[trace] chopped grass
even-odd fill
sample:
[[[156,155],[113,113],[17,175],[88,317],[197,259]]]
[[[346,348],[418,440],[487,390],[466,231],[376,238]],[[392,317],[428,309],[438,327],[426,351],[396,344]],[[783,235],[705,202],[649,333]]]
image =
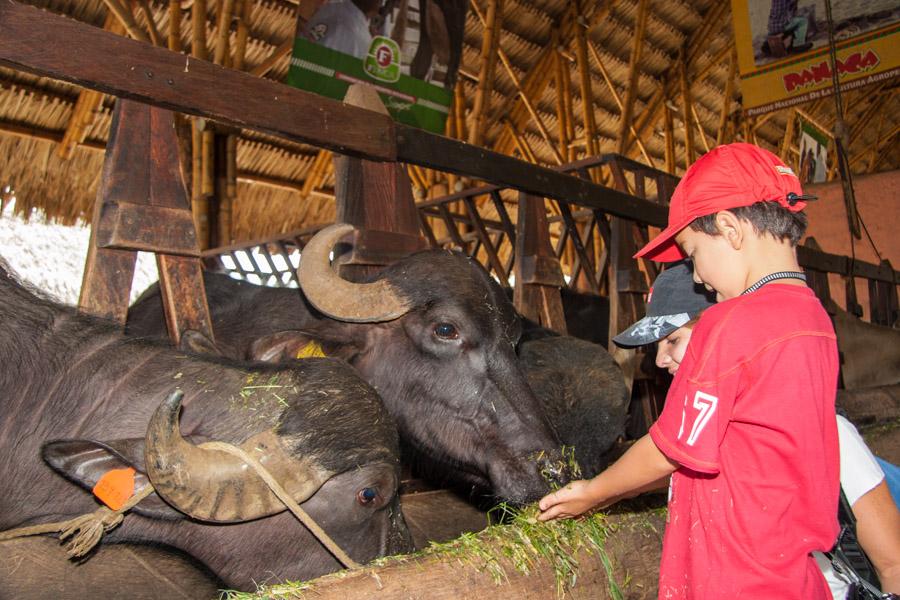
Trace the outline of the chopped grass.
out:
[[[382,558],[370,563],[364,569],[400,563],[414,559],[454,560],[464,565],[489,574],[495,583],[500,585],[509,580],[509,568],[525,575],[549,565],[555,575],[557,596],[562,597],[566,591],[577,584],[579,565],[576,557],[583,552],[598,555],[608,577],[610,596],[617,600],[623,598],[621,589],[614,579],[612,563],[604,550],[609,528],[605,515],[599,513],[580,519],[557,520],[546,523],[537,521],[538,508],[534,505],[519,509],[503,504],[489,512],[490,521],[495,524],[478,533],[466,533],[446,543],[432,543],[428,548],[413,554]],[[315,582],[287,582],[261,587],[255,592],[225,591],[222,596],[223,600],[298,599],[315,597]],[[347,575],[347,570],[329,577]]]

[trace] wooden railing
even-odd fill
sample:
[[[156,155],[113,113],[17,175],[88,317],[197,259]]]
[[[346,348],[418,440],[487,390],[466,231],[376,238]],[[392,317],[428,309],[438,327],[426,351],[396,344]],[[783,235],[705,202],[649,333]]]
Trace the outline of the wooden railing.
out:
[[[513,284],[516,241],[516,214],[509,209],[516,198],[510,198],[510,189],[487,184],[418,203],[421,231],[431,247],[460,250],[479,261],[505,288]],[[550,214],[548,218],[554,253],[558,259],[569,258],[564,268],[565,280],[570,288],[601,295],[608,291],[610,237],[609,216],[602,210],[559,199],[546,199]],[[831,297],[827,273],[837,274],[845,278],[847,311],[862,316],[857,299],[857,279],[863,279],[869,290],[869,315],[873,323],[891,326],[898,321],[897,290],[900,274],[887,262],[877,265],[823,252],[814,247],[803,246],[798,249],[799,260],[809,276],[810,285],[823,300]],[[297,287],[295,271],[303,246],[324,224],[269,238],[204,252],[209,267],[226,271],[236,278],[266,285]],[[617,188],[639,198],[666,206],[678,181],[677,177],[613,154],[585,159],[557,167],[559,171],[588,178],[590,168],[607,166]],[[645,244],[649,237],[648,224],[635,222],[634,229],[637,244]],[[655,276],[655,266],[645,263],[650,282]]]

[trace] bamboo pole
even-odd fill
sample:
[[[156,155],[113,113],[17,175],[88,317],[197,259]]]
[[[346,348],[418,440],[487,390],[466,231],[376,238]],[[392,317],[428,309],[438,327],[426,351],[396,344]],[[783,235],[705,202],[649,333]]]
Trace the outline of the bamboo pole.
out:
[[[582,99],[583,119],[585,134],[585,149],[588,156],[599,156],[599,146],[596,139],[596,127],[594,115],[593,94],[591,83],[590,72],[586,46],[586,26],[576,27],[575,34],[576,58],[578,65],[581,97]],[[596,181],[601,180],[595,168],[592,172],[592,178]]]
[[[624,111],[624,104],[603,62],[599,52],[591,41],[588,41],[588,48],[598,67],[610,92],[620,111],[620,113]],[[638,135],[633,124],[629,122],[628,129],[638,146],[641,153],[648,165],[655,168],[655,164],[653,160],[650,156],[642,140]]]
[[[292,51],[294,43],[293,38],[284,42],[275,49],[272,52],[263,62],[249,71],[252,74],[259,77],[265,76],[275,65]]]
[[[522,158],[532,163],[537,163],[537,159],[532,149],[525,138],[517,131],[516,131],[508,119],[504,119],[503,123],[505,128],[507,129],[514,140],[517,148]]]
[[[685,62],[685,66],[688,71],[700,51],[708,46],[710,30],[717,25],[721,25],[721,18],[729,3],[725,0],[717,0],[704,17],[700,27],[692,33],[691,37],[687,40],[685,61],[678,60],[670,66],[669,74],[665,79],[664,83],[651,98],[635,124],[635,128],[639,134],[643,135],[646,129],[658,121],[663,100],[673,95],[678,87],[677,74],[679,62]],[[719,53],[692,77],[691,81],[702,81],[712,68],[718,64],[733,47],[726,44]]]
[[[695,161],[695,156],[693,128],[691,124],[692,117],[691,116],[692,102],[690,85],[687,78],[686,52],[683,47],[680,53],[678,67],[679,81],[681,90],[682,110],[682,118],[684,129],[685,153],[685,170]]]
[[[454,90],[454,110],[456,114],[456,138],[463,141],[467,138],[466,131],[466,101],[464,93],[464,85],[462,81],[457,80]]]
[[[482,145],[484,131],[490,106],[491,95],[498,44],[502,22],[503,0],[488,0],[487,16],[483,32],[483,38],[480,58],[481,64],[475,98],[473,103],[472,118],[472,125],[469,132],[469,143],[475,145]]]
[[[665,146],[665,167],[667,172],[674,175],[676,171],[676,152],[674,128],[674,121],[672,111],[668,106],[664,104],[664,124]]]
[[[788,116],[785,131],[779,153],[781,160],[787,164],[789,150],[793,140],[797,118],[797,114],[796,110],[790,110]]]
[[[706,138],[706,134],[699,117],[698,113],[696,109],[696,105],[692,103],[691,106],[691,111],[693,119],[697,127],[702,142],[705,148],[706,152],[710,152],[710,147],[708,142]]]
[[[546,143],[551,150],[557,163],[561,165],[566,162],[555,146],[547,129],[541,117],[523,90],[520,80],[512,66],[508,57],[500,45],[498,39],[496,45],[496,53],[504,67],[514,86],[517,92]],[[487,21],[477,4],[476,0],[471,0],[470,5],[480,21],[483,28],[487,29]]]
[[[234,0],[221,0],[219,3],[219,11],[216,31],[214,56],[213,63],[220,65],[224,65],[226,56],[229,50],[228,46],[231,20],[234,6]]]
[[[168,10],[169,22],[169,27],[167,45],[169,50],[176,52],[181,52],[181,21],[182,13],[180,0],[169,0]]]
[[[621,154],[625,152],[629,134],[631,129],[634,103],[637,90],[637,84],[640,71],[640,63],[643,47],[645,27],[646,25],[649,0],[639,0],[633,35],[633,43],[629,63],[629,71],[625,99],[621,110],[619,128],[617,135],[617,142],[616,151]]]
[[[570,40],[575,34],[576,29],[583,27],[590,31],[605,19],[613,8],[618,4],[619,0],[609,0],[603,3],[586,3],[595,10],[586,19],[581,15],[578,2],[565,3],[566,9],[559,18],[559,25],[554,31],[557,40]],[[552,67],[552,53],[560,50],[552,45],[546,45],[522,82],[523,92],[530,98],[539,98],[550,80],[545,75]],[[527,111],[516,96],[508,99],[500,108],[498,114],[507,115],[516,128],[521,128],[528,116]],[[511,136],[505,130],[495,143],[494,149],[505,154],[513,144]]]
[[[144,15],[147,22],[147,28],[149,32],[149,36],[152,44],[161,47],[165,47],[166,44],[156,25],[153,13],[147,0],[135,0],[139,9]]]
[[[723,100],[717,132],[716,145],[720,145],[724,143],[725,128],[731,105],[733,101],[734,87],[734,82],[736,75],[737,61],[736,52],[732,51],[730,55],[728,72],[723,95]]]
[[[562,56],[557,51],[554,55],[554,70],[556,93],[556,106],[558,130],[558,140],[560,153],[568,159],[569,147],[570,138],[568,134],[567,112],[566,107],[567,87],[565,82],[566,76],[564,69]]]
[[[114,14],[125,29],[129,36],[136,40],[148,43],[150,43],[150,37],[137,24],[131,11],[124,5],[117,0],[103,0],[110,12]]]
[[[567,145],[567,157],[569,161],[574,160],[576,155],[572,142],[576,136],[575,122],[573,102],[574,98],[570,73],[569,62],[560,52],[560,61],[563,74],[564,104],[566,120],[567,137],[569,141]]]

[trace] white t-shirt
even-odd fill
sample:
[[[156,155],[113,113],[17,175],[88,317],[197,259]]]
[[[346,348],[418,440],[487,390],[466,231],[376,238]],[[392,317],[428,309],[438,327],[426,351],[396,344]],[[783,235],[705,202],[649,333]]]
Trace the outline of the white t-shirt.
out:
[[[839,415],[837,419],[840,454],[840,481],[841,487],[851,507],[864,495],[878,485],[884,478],[884,474],[880,466],[856,429],[848,420]],[[850,584],[835,573],[828,558],[817,551],[814,556],[825,577],[833,596],[834,600],[844,600]]]
[[[330,0],[316,12],[309,22],[308,30],[313,39],[318,43],[330,48],[362,59],[367,56],[372,39],[369,29],[369,21],[363,12],[350,0]]]

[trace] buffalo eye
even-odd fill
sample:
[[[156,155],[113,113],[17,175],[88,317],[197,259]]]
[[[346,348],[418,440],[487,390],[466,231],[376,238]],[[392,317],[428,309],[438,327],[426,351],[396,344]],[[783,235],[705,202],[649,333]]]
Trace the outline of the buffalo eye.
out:
[[[362,505],[367,505],[371,503],[378,498],[378,492],[377,488],[371,487],[367,487],[362,489],[358,492],[357,497],[358,502]]]
[[[456,327],[452,323],[441,322],[434,326],[434,334],[441,339],[452,340],[459,338],[459,333]]]

